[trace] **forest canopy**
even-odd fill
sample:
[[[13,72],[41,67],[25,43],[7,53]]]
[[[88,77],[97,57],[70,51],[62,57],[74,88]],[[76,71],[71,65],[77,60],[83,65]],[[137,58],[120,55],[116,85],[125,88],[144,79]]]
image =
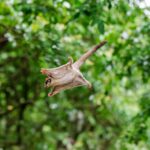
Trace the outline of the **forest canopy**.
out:
[[[0,0],[0,149],[5,150],[104,150],[150,150],[150,5],[148,0],[48,0]],[[51,90],[44,88],[45,77],[40,72],[40,68],[53,68],[67,63],[70,55],[75,61],[84,53],[103,40],[107,40],[107,44],[96,52],[93,56],[89,58],[81,69],[84,75],[92,84],[93,88],[89,90],[84,86],[64,91],[50,98],[46,94]]]

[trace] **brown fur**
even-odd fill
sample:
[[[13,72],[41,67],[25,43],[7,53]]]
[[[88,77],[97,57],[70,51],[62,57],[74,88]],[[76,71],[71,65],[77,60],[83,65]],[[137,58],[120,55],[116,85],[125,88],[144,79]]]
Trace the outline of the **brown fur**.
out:
[[[45,83],[45,87],[53,87],[52,92],[49,93],[48,96],[52,96],[58,93],[63,90],[85,85],[91,88],[91,83],[85,79],[79,69],[80,69],[81,65],[98,49],[103,46],[106,42],[107,41],[104,41],[102,42],[94,47],[94,48],[82,55],[77,61],[73,63],[73,59],[71,58],[69,58],[69,62],[66,64],[56,68],[48,69],[44,69],[46,68],[41,69],[41,73],[47,75],[47,77]]]

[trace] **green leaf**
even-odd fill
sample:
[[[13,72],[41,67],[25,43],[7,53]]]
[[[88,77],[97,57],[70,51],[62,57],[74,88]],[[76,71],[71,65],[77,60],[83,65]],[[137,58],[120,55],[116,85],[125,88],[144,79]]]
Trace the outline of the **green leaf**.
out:
[[[101,20],[99,20],[98,23],[98,29],[100,33],[104,34],[104,22]]]

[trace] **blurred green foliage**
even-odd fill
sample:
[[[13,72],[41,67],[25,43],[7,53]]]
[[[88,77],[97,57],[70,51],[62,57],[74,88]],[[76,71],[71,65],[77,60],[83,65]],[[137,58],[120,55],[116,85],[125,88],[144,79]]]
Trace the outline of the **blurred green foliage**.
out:
[[[150,150],[150,37],[150,19],[147,13],[150,8],[140,8],[136,1],[132,0],[125,1],[120,0],[47,0],[1,0],[0,3],[0,149],[5,150],[104,150]],[[90,91],[84,87],[80,87],[65,91],[51,98],[47,97],[48,90],[44,89],[43,84],[45,79],[40,73],[40,68],[52,68],[66,63],[68,56],[72,56],[75,60],[94,45],[105,39],[109,43],[91,57],[82,68],[82,71],[86,77],[93,85],[93,89]]]

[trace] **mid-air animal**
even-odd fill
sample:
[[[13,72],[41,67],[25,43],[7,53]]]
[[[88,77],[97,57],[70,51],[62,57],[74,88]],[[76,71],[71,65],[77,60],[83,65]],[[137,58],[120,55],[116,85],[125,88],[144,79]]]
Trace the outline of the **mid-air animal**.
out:
[[[91,83],[85,79],[81,72],[80,73],[80,68],[83,63],[95,52],[101,47],[108,42],[104,41],[94,47],[92,49],[88,51],[80,57],[77,61],[73,62],[73,60],[70,56],[68,63],[59,67],[54,68],[50,69],[41,68],[41,73],[47,76],[46,80],[45,81],[45,87],[51,87],[52,89],[52,91],[47,95],[49,96],[53,96],[63,90],[69,89],[75,87],[86,85],[89,88],[91,88]]]

